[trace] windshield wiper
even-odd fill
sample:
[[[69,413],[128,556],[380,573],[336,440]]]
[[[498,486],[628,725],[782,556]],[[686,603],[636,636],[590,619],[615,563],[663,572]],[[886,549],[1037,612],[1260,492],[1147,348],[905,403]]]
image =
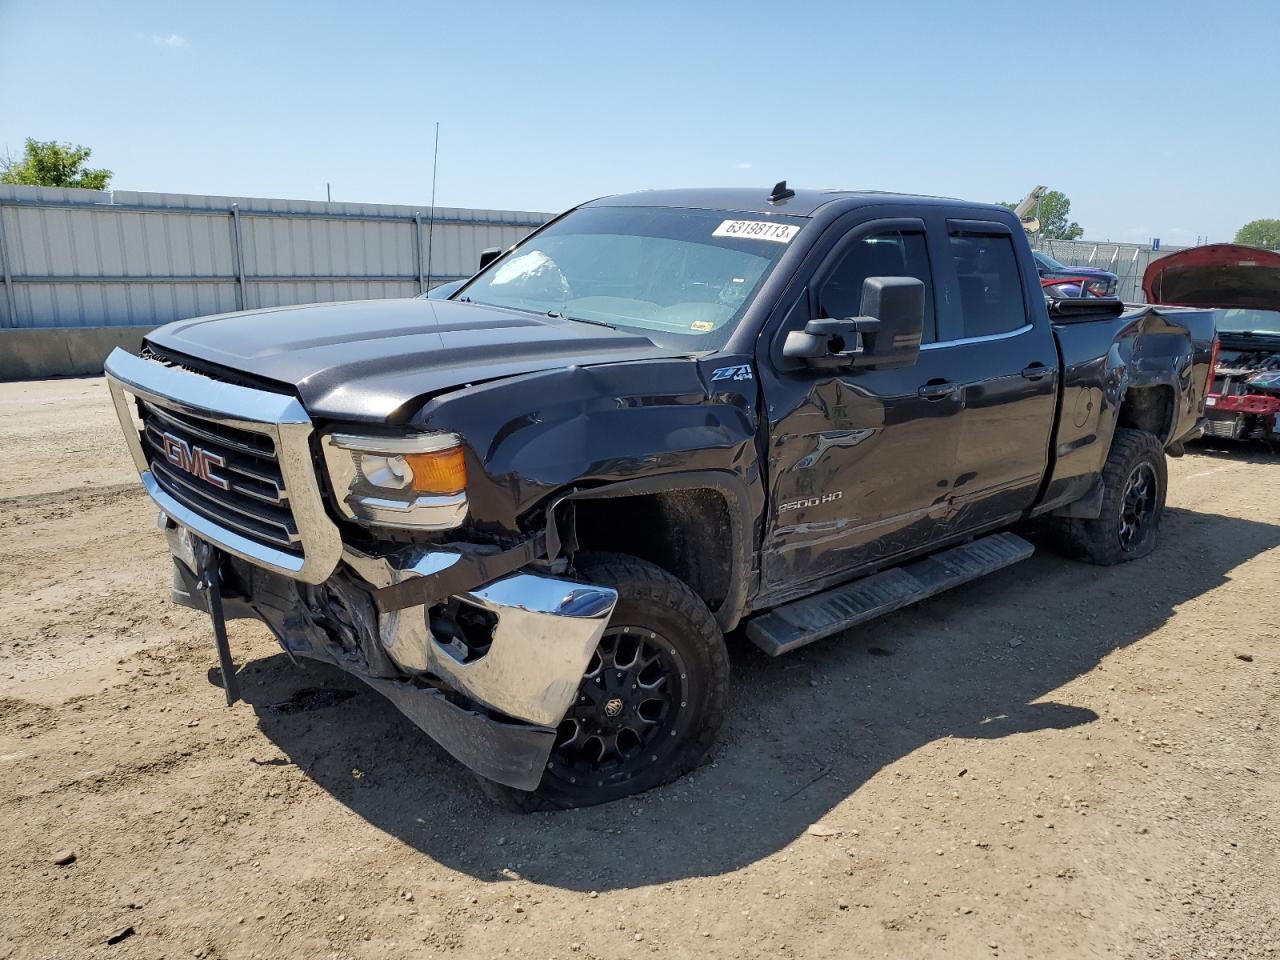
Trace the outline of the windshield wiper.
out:
[[[552,310],[545,313],[549,318],[566,320],[574,322],[604,327],[614,330],[617,329],[616,325],[601,320],[582,318],[571,316],[559,311]]]

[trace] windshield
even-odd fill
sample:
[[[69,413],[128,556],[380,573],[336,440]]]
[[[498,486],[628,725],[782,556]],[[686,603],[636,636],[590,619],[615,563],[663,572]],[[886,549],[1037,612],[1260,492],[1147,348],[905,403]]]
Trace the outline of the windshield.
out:
[[[588,207],[575,210],[518,246],[474,278],[453,299],[529,311],[642,331],[658,344],[696,350],[722,346],[754,294],[805,222],[804,218],[670,208]]]
[[[1055,271],[1066,271],[1071,269],[1047,254],[1038,251],[1034,253],[1036,257],[1044,266]]]
[[[1280,336],[1280,311],[1248,309],[1216,309],[1214,312],[1218,331],[1224,334],[1248,332],[1271,336]]]

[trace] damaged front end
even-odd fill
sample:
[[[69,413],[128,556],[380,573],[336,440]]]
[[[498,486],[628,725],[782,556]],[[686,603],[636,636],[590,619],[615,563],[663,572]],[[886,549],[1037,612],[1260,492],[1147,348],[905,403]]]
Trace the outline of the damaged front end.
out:
[[[569,706],[617,601],[615,590],[522,570],[452,597],[381,613],[375,602],[377,588],[410,581],[467,561],[462,554],[406,547],[386,557],[372,557],[348,550],[334,575],[320,585],[305,584],[233,557],[224,558],[221,581],[227,617],[256,617],[267,625],[288,654],[328,662],[370,684],[459,761],[484,777],[522,790],[536,789],[556,738],[556,728]],[[207,600],[198,588],[191,533],[166,518],[162,520],[175,562],[173,601],[207,612]]]
[[[145,488],[161,510],[161,523],[174,558],[174,601],[198,609],[264,621],[288,654],[329,662],[368,683],[461,762],[486,778],[526,791],[537,788],[563,719],[617,601],[615,590],[559,577],[530,550],[495,557],[492,551],[457,546],[389,545],[384,553],[360,552],[344,542],[322,499],[314,454],[312,421],[297,401],[285,395],[231,383],[118,351],[107,362],[108,385]],[[210,572],[220,586],[215,595],[207,588]]]
[[[1220,439],[1280,441],[1280,334],[1275,335],[1273,348],[1262,348],[1236,333],[1224,330],[1220,334],[1222,343],[1218,354],[1212,389],[1206,399],[1206,434]]]
[[[1188,249],[1153,261],[1144,273],[1143,288],[1149,302],[1214,309],[1218,340],[1213,380],[1205,402],[1206,435],[1220,439],[1280,441],[1280,254],[1238,244],[1215,244]]]

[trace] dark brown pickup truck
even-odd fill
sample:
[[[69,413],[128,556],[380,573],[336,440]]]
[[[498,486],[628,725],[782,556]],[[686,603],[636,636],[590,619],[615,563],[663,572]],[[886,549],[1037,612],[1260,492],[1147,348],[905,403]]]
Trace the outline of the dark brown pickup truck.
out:
[[[152,332],[140,357],[117,350],[106,365],[114,400],[145,487],[159,506],[175,562],[175,599],[211,612],[229,700],[236,692],[223,615],[260,618],[291,655],[323,659],[366,680],[502,796],[520,806],[597,804],[657,785],[697,765],[710,751],[728,701],[727,633],[778,655],[1027,557],[1033,548],[1008,528],[1032,517],[1051,517],[1069,551],[1103,565],[1144,556],[1154,547],[1165,496],[1165,456],[1201,430],[1214,336],[1212,313],[1087,300],[1047,305],[1021,224],[1004,208],[917,196],[793,190],[654,191],[593,201],[560,216],[483,268],[448,298],[313,305],[181,321]]]

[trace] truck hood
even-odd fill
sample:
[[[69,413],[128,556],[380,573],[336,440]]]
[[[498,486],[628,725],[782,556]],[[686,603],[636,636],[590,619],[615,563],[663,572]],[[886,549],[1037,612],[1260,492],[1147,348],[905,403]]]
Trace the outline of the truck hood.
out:
[[[171,323],[150,333],[145,340],[160,352],[172,352],[292,387],[313,416],[356,421],[400,420],[408,416],[423,398],[458,386],[555,368],[681,356],[684,352],[660,348],[643,335],[466,302],[411,299],[358,301],[295,306],[211,316]]]
[[[1193,248],[1153,261],[1143,275],[1143,289],[1148,302],[1208,308],[1280,310],[1280,255],[1256,248],[1232,244],[1214,244]]]

